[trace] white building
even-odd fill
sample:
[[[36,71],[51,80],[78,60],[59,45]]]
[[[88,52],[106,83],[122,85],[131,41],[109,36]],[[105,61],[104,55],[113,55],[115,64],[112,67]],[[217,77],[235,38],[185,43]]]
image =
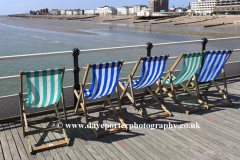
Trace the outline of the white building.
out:
[[[73,15],[73,11],[71,10],[67,10],[66,13],[66,15]]]
[[[60,14],[62,15],[66,15],[66,10],[60,10]]]
[[[92,15],[96,14],[96,10],[94,9],[86,9],[88,10],[84,10],[84,14],[87,15]]]
[[[214,8],[216,5],[216,0],[211,0],[207,1],[201,0],[196,1],[198,2],[191,2],[191,9],[192,13],[194,13],[198,15],[209,15],[213,13],[214,9]]]
[[[137,13],[142,11],[140,10],[144,10],[148,8],[147,7],[146,5],[135,5],[134,7],[133,5],[134,14],[138,14]]]
[[[129,15],[129,8],[131,7],[124,6],[122,7],[117,8],[117,15]]]
[[[134,10],[132,6],[130,9],[129,7],[129,15],[133,15],[134,14]]]
[[[116,15],[117,14],[117,10],[113,7],[106,6],[102,7],[98,7],[96,11],[95,10],[96,14],[103,15]]]

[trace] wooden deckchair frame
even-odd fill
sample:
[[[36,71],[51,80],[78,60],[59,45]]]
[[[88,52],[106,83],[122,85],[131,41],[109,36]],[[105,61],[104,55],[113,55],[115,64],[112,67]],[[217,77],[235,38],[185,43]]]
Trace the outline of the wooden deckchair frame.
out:
[[[209,107],[206,102],[205,103],[199,93],[199,89],[197,77],[197,74],[194,75],[194,81],[197,95],[196,95],[186,86],[182,83],[180,83],[174,88],[172,77],[172,76],[175,78],[172,74],[173,71],[176,67],[182,58],[184,54],[182,52],[172,67],[169,71],[168,73],[162,81],[162,88],[165,93],[171,98],[173,99],[174,103],[178,104],[178,105],[186,114],[204,109],[209,109]],[[191,99],[197,99],[198,101],[202,106],[198,107],[193,107],[195,108],[189,109],[185,108],[181,103],[181,102],[186,100],[190,100]],[[181,87],[191,95],[191,97],[184,98],[180,99],[176,99],[176,94],[177,90]],[[171,92],[168,91],[167,88],[163,87],[164,84],[167,80],[168,78],[170,81]],[[154,92],[156,93],[160,90],[158,89]],[[192,77],[191,78],[192,80]]]
[[[203,99],[203,96],[223,96],[223,97],[227,102],[227,103],[211,104],[208,103],[208,104],[210,107],[225,106],[230,106],[230,107],[232,106],[232,102],[228,99],[227,94],[228,96],[227,86],[226,82],[225,71],[224,67],[223,67],[221,72],[223,77],[224,91],[216,84],[214,80],[212,80],[208,82],[205,83],[208,83],[208,86],[204,88],[200,88],[199,91],[204,90],[207,92],[208,92],[208,91],[213,84],[214,86],[218,90],[217,92],[209,93],[199,93],[202,99]],[[195,87],[194,89],[195,86],[191,79],[190,79],[187,84],[186,87],[187,87],[191,84],[195,91]],[[227,58],[226,57],[226,61],[225,64],[229,58],[231,54],[234,51],[232,50],[231,50],[232,52],[230,53],[229,54]],[[207,51],[203,51],[206,53],[207,53]]]
[[[162,117],[171,116],[171,114],[167,109],[162,103],[164,102],[163,94],[162,89],[161,82],[160,78],[159,80],[160,81],[156,82],[160,91],[161,98],[161,102],[159,101],[157,97],[152,91],[150,87],[150,86],[145,87],[145,91],[142,96],[141,99],[143,99],[148,91],[156,101],[157,103],[148,104],[142,105],[137,106],[136,103],[134,95],[134,92],[132,83],[133,77],[141,61],[144,60],[144,57],[139,57],[139,58],[132,72],[129,76],[128,82],[127,83],[125,87],[124,86],[120,81],[119,84],[119,85],[123,91],[120,97],[120,100],[126,94],[127,96],[133,104],[134,108],[138,110],[145,121],[148,121],[150,119],[158,118]],[[152,105],[160,105],[165,112],[157,115],[153,115],[149,116],[143,113],[144,112],[140,109],[150,106],[154,106]],[[130,89],[131,93],[128,93],[127,90],[129,86],[130,83]],[[170,56],[168,55],[167,55],[168,57]]]
[[[106,105],[107,101],[109,103],[114,112],[114,114],[103,116],[96,117],[92,118],[89,116],[88,111],[93,109],[87,109],[86,107],[86,103],[83,90],[85,86],[88,74],[90,69],[93,68],[93,65],[88,64],[85,73],[82,84],[80,86],[80,93],[75,89],[74,88],[74,93],[78,100],[75,109],[75,114],[76,114],[81,111],[78,110],[79,106],[80,105],[85,115],[86,123],[87,125],[90,121],[91,125],[94,124],[91,122],[95,121],[102,120],[109,118],[118,117],[119,120],[122,125],[123,128],[117,128],[109,129],[101,131],[97,131],[97,129],[93,128],[94,133],[97,138],[101,135],[109,133],[119,131],[124,129],[127,130],[129,129],[121,117],[122,115],[122,111],[121,104],[119,96],[118,86],[117,85],[115,90],[117,95],[117,99],[119,110],[119,114],[109,99],[110,95],[106,95],[105,98],[105,100],[102,106],[98,107],[94,107],[94,109],[98,109],[100,108],[104,109]],[[124,61],[122,59],[121,61],[120,70],[122,66]]]
[[[20,115],[21,115],[20,119],[23,131],[23,136],[25,137],[27,136],[29,148],[30,153],[37,152],[43,150],[49,149],[57,147],[64,145],[68,145],[69,143],[69,141],[66,133],[64,128],[62,128],[63,134],[65,139],[62,141],[57,142],[44,145],[36,147],[32,147],[30,139],[30,135],[32,135],[44,132],[48,132],[54,130],[59,130],[59,126],[52,127],[48,128],[45,128],[37,130],[30,131],[28,125],[28,123],[36,122],[45,120],[49,120],[54,118],[58,118],[59,122],[62,123],[62,121],[59,114],[58,108],[59,102],[58,102],[54,104],[55,108],[55,116],[46,117],[44,118],[40,118],[32,120],[27,120],[26,112],[25,111],[25,107],[23,103],[27,101],[24,99],[23,98],[23,75],[26,75],[26,72],[24,72],[20,71],[20,90],[19,95],[20,111]],[[61,96],[63,107],[63,108],[65,123],[67,123],[67,118],[66,114],[65,103],[63,95],[63,87],[62,89]],[[65,67],[62,67],[63,72],[62,73],[62,82],[64,75]],[[25,128],[24,126],[25,124]]]

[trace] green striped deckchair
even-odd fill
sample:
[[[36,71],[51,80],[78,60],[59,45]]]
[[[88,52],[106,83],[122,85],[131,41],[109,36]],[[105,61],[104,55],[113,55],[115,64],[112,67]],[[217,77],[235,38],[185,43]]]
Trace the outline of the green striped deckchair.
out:
[[[170,84],[171,88],[171,93],[164,87],[162,88],[164,92],[166,92],[174,101],[176,103],[188,114],[193,111],[200,110],[204,108],[208,108],[207,104],[202,100],[199,94],[199,92],[198,91],[196,96],[190,89],[188,89],[183,83],[183,82],[188,80],[192,78],[192,77],[196,77],[197,72],[198,72],[201,67],[202,61],[203,55],[204,57],[204,52],[197,52],[193,53],[189,53],[181,54],[176,61],[166,76],[161,78],[162,82],[162,85],[166,84]],[[197,99],[201,106],[192,108],[189,110],[184,107],[180,102],[183,101],[188,100],[191,99]],[[192,96],[182,99],[176,99],[176,95],[175,97],[176,92],[179,88],[180,86]],[[173,76],[172,73],[182,58],[183,58],[183,65],[181,70],[177,77]],[[174,85],[178,86],[174,88]],[[196,85],[196,88],[198,88],[198,85]],[[157,94],[158,90],[156,90]]]
[[[55,147],[63,145],[68,145],[68,141],[66,133],[64,129],[62,129],[65,139],[65,140],[36,147],[32,147],[30,139],[30,135],[46,132],[53,130],[59,130],[58,126],[31,131],[29,130],[28,123],[31,122],[36,122],[40,120],[48,120],[54,118],[58,118],[60,123],[62,123],[59,113],[58,109],[58,105],[61,97],[62,99],[65,122],[66,124],[67,120],[65,106],[65,101],[64,103],[62,84],[64,73],[65,68],[63,66],[62,68],[45,70],[31,71],[24,72],[20,71],[20,90],[19,94],[20,106],[21,121],[23,132],[24,137],[27,136],[29,145],[29,149],[30,153]],[[26,103],[26,107],[37,108],[47,107],[51,105],[55,105],[55,116],[43,118],[27,121],[27,117],[25,112],[24,103]],[[28,88],[28,98],[23,99],[23,75],[26,75],[26,79]],[[25,124],[25,129],[24,127]]]

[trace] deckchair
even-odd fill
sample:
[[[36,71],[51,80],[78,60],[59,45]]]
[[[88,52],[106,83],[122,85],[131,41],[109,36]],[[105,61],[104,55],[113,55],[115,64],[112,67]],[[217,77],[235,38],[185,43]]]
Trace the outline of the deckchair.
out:
[[[64,135],[64,140],[57,142],[44,145],[36,147],[32,147],[30,139],[30,135],[38,134],[44,132],[48,132],[54,130],[59,130],[59,126],[55,126],[50,128],[43,128],[36,130],[30,130],[27,123],[38,122],[44,120],[49,120],[54,118],[58,118],[58,119],[61,124],[63,123],[59,114],[58,107],[59,102],[61,96],[62,100],[65,123],[67,122],[65,106],[62,84],[65,69],[64,67],[56,69],[51,69],[34,71],[30,71],[24,72],[20,71],[20,86],[19,99],[20,105],[21,123],[23,131],[23,135],[28,138],[29,149],[30,153],[52,148],[64,145],[68,145],[69,143],[65,130],[62,127],[62,131]],[[47,107],[53,104],[55,107],[55,116],[48,117],[29,120],[27,120],[27,116],[25,111],[25,107],[38,108]],[[26,79],[28,88],[28,98],[23,98],[23,75],[26,75]]]
[[[160,56],[144,57],[139,57],[139,58],[131,74],[129,77],[128,81],[123,82],[119,82],[119,86],[121,87],[123,91],[120,97],[121,100],[126,93],[127,96],[133,104],[134,108],[138,110],[146,122],[150,119],[161,117],[171,116],[171,114],[163,104],[162,104],[164,100],[163,97],[160,78],[165,68],[166,62],[168,58],[169,55],[164,55]],[[137,106],[135,100],[133,87],[134,88],[136,89],[145,88],[145,91],[142,96],[142,100],[144,98],[147,92],[149,92],[153,97],[156,101],[157,103],[141,105]],[[154,115],[149,116],[143,113],[142,108],[149,107],[147,106],[152,106],[154,105],[160,105],[160,106],[165,112],[160,114]],[[161,97],[162,102],[159,101],[157,97],[152,91],[150,87],[152,84],[156,83],[156,81],[160,91]],[[133,80],[134,75],[141,61],[143,61],[142,75],[141,76],[139,80]],[[130,88],[131,93],[127,92],[128,87],[129,88]]]
[[[122,118],[121,119],[122,113],[121,106],[119,96],[118,89],[117,85],[120,73],[120,70],[123,64],[123,60],[119,61],[113,62],[94,64],[92,65],[88,64],[85,73],[82,84],[80,86],[80,91],[74,90],[74,92],[78,100],[76,106],[75,110],[75,114],[77,114],[79,106],[80,105],[85,115],[86,123],[87,124],[90,122],[91,125],[93,121],[103,120],[109,118],[118,117],[119,120],[122,125],[122,127],[104,130],[102,131],[97,131],[97,129],[93,128],[94,134],[95,134],[97,138],[101,135],[115,131],[119,131],[123,129],[127,130],[128,129]],[[86,102],[85,98],[92,99],[96,99],[100,98],[105,96],[105,100],[102,106],[100,106],[104,109],[107,102],[109,103],[114,112],[114,114],[97,117],[90,117],[88,113],[88,109],[86,107]],[[117,112],[115,108],[111,102],[109,98],[110,96],[114,91],[115,90],[116,91],[119,110],[119,112]],[[85,89],[85,84],[87,79],[88,73],[91,68],[93,72],[92,85],[91,89]]]
[[[224,66],[226,62],[230,56],[232,52],[232,50],[213,50],[209,51],[205,51],[204,62],[202,67],[198,74],[198,82],[209,82],[208,86],[204,88],[199,89],[207,91],[199,95],[204,96],[223,96],[223,98],[228,102],[226,103],[208,104],[210,107],[219,106],[232,106],[232,104],[230,100],[227,97],[228,92],[227,89],[225,74]],[[222,70],[224,89],[224,91],[222,91],[214,81],[220,73]],[[210,92],[208,91],[212,85],[214,85],[218,91],[216,92]],[[194,86],[194,84],[191,85]]]
[[[162,85],[166,84],[170,84],[171,88],[171,93],[164,87],[162,88],[165,93],[174,100],[175,103],[177,104],[188,114],[191,112],[204,109],[208,109],[209,108],[207,104],[207,103],[202,100],[200,95],[197,81],[197,77],[196,75],[200,68],[201,67],[202,59],[204,52],[197,52],[195,53],[190,53],[180,54],[180,55],[172,67],[169,71],[169,72],[165,77],[161,77],[162,83]],[[200,104],[200,106],[189,109],[183,106],[181,102],[186,100],[190,100],[191,99],[197,99]],[[182,83],[187,80],[192,79],[192,77],[194,77],[194,81],[196,88],[197,95],[196,95],[188,88]],[[176,91],[181,87],[182,87],[192,96],[189,96],[185,98],[180,99],[180,98],[176,99]],[[176,77],[172,75],[173,70],[174,70],[182,58],[183,58],[183,65],[181,70],[178,76]],[[158,92],[158,90],[155,91]],[[176,86],[175,88],[173,87]]]

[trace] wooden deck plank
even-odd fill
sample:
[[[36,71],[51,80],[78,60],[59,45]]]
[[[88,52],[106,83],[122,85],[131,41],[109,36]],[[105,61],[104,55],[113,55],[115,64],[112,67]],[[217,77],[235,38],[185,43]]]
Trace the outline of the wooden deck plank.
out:
[[[159,138],[163,137],[161,136],[152,134],[151,136],[147,134],[149,134],[153,132],[148,130],[150,129],[144,129],[143,133],[148,133],[143,136],[139,136],[141,137],[140,138],[142,137],[142,139],[147,142],[149,141],[147,141],[146,141],[145,137],[146,135],[148,139],[149,140],[149,138],[152,143],[157,143],[158,147],[156,147],[162,150],[161,152],[163,152],[168,155],[169,158],[173,158],[173,155],[174,157],[180,159],[184,157],[175,152],[173,152],[172,148],[174,148],[173,144],[170,148],[167,145],[171,144],[169,142],[165,143],[167,144],[166,146],[163,142],[164,138],[162,138],[159,142]],[[138,123],[139,121],[140,120],[133,116],[128,116],[128,119],[126,119],[126,123],[127,122],[130,124],[132,124],[137,121]],[[132,129],[131,132],[134,131],[137,133],[139,133],[139,129]],[[141,118],[142,122],[141,120],[140,123],[145,123],[145,121]],[[150,123],[149,121],[148,123]],[[163,150],[164,148],[164,152]]]
[[[9,123],[9,127],[8,128],[11,132],[14,140],[15,142],[15,144],[17,148],[19,154],[21,158],[22,159],[26,160],[29,159],[28,156],[27,152],[24,147],[20,137],[19,136],[14,124],[13,123]]]
[[[157,158],[161,157],[164,157],[164,155],[160,154],[157,150],[155,153],[154,151],[154,155],[152,152],[151,156],[156,158],[159,157]],[[138,138],[139,137],[134,137],[134,141],[133,139],[132,143],[133,141],[136,142],[143,141]],[[143,145],[141,146],[145,148],[145,150],[148,149],[145,145],[149,145],[146,143],[144,144],[140,144]],[[148,150],[151,150],[151,152],[156,150],[150,146],[147,146],[151,148]],[[112,139],[113,135],[108,135],[106,136]],[[114,120],[117,121],[117,119]],[[142,142],[144,143],[144,141]],[[138,144],[137,146],[139,146]]]
[[[0,131],[1,136],[0,134],[1,138],[1,144],[2,150],[4,154],[3,154],[5,159],[7,159],[11,160],[12,158],[10,151],[10,148],[8,148],[12,146],[9,146],[8,141],[7,143],[7,139],[4,132],[3,125],[8,125],[6,124],[2,124],[1,126],[0,124],[0,129],[1,133]]]
[[[4,154],[2,149],[1,138],[1,131],[0,134],[0,160],[4,160]]]
[[[51,143],[58,141],[52,136],[50,130],[49,132],[41,133],[40,134],[42,138],[44,135],[44,138],[45,136],[44,141],[47,142],[48,144]],[[65,158],[61,157],[61,153],[59,152],[54,148],[50,149],[49,150],[49,151],[54,159],[57,160],[55,159],[60,160]],[[48,124],[44,123],[40,123],[37,125],[41,128],[47,128]],[[41,116],[39,117],[37,118],[39,118],[43,117]]]
[[[67,160],[69,159],[70,160],[70,158],[68,157],[66,152],[62,149],[64,147],[56,147],[58,148],[51,149],[49,150],[53,156],[55,160],[56,159],[60,159]],[[46,140],[49,141],[53,142],[57,140],[56,139],[52,133],[53,132],[48,132],[46,139],[47,138]],[[44,123],[39,124],[44,128],[46,128],[48,124]]]
[[[143,152],[147,150],[145,149],[146,150],[142,150],[139,148],[135,146],[139,146],[131,142],[139,141],[136,138],[136,137],[125,136],[129,143],[127,143],[132,148],[137,151],[138,151],[137,154],[141,155],[141,156],[146,158],[144,159],[149,159],[153,158],[153,159],[157,158],[157,155],[153,155],[153,153],[151,156],[149,153],[147,153]],[[134,132],[137,133],[139,138],[141,138],[140,143],[141,141],[145,141],[145,142],[150,144],[151,145],[160,152],[162,152],[161,148],[158,144],[157,146],[156,143],[150,139],[144,134],[141,135],[141,132],[137,131],[139,132]],[[127,135],[132,134],[130,133],[134,130],[129,131],[131,132],[121,132],[121,136],[122,138],[122,134]],[[122,141],[119,142],[124,142],[125,139],[123,137],[122,140],[117,136],[114,136],[118,139]],[[174,159],[175,159],[175,157],[171,155],[168,155],[169,158]],[[133,123],[125,119],[125,123],[128,123],[130,124]],[[167,153],[163,153],[164,155]],[[129,140],[132,139],[133,141]],[[145,131],[142,132],[145,133]],[[134,153],[136,151],[132,152]],[[136,156],[135,155],[135,154],[132,155]],[[148,154],[150,155],[146,155]],[[137,156],[136,158],[138,158]]]
[[[102,147],[100,147],[97,139],[95,138],[96,139],[92,138],[95,136],[92,134],[82,134],[82,137],[88,141],[88,148],[93,148],[96,152],[96,154],[98,154],[104,159],[111,159],[111,158],[107,153],[107,151],[111,152],[106,146],[102,145],[100,146]],[[81,121],[71,120],[70,120],[69,119],[70,123],[77,124],[81,123],[79,122]],[[78,117],[76,116],[73,118],[75,119]],[[78,131],[81,130],[83,129],[78,129]],[[106,150],[106,151],[104,150],[105,148]],[[99,155],[98,158],[100,158]],[[72,129],[75,130],[77,129]]]
[[[125,131],[123,131],[117,134],[117,135],[113,133],[112,135],[111,133],[107,135],[104,136],[111,136],[112,139],[120,144],[124,143],[123,139],[125,139],[120,137],[124,137],[121,135],[127,132]],[[143,159],[139,153],[138,153],[128,145],[120,145],[125,149],[130,153],[131,153],[131,155],[135,157],[135,158],[141,160],[139,159]],[[103,124],[109,124],[107,125],[117,124],[118,118],[111,118],[116,120],[114,121],[109,121],[109,119],[107,120],[103,120]],[[96,116],[100,113],[96,112],[95,111],[94,116]],[[104,109],[107,110],[107,109],[108,108]],[[96,139],[96,137],[93,138]],[[108,113],[111,114],[113,113]],[[101,140],[101,137],[100,138]]]
[[[104,136],[109,142],[110,143],[117,149],[118,149],[120,153],[121,155],[121,153],[129,159],[136,159],[132,156],[133,155],[128,152],[130,151],[125,150],[119,143],[114,141],[115,140],[111,138],[111,134],[109,135]],[[99,116],[98,114],[100,113],[98,112],[92,112],[94,113],[90,113],[90,116]],[[92,133],[93,135],[93,133],[92,129],[88,129],[83,131],[86,131],[88,133]],[[85,123],[85,117],[82,118]],[[100,136],[99,138],[101,138]]]
[[[205,146],[201,144],[201,141],[198,141],[200,137],[201,139],[203,134],[204,136],[204,133],[201,134],[196,136],[198,137],[194,138],[188,136],[187,140],[189,141],[190,140],[193,145],[194,143],[197,147],[198,145],[197,149],[202,149],[202,151],[200,150],[198,151],[205,153],[204,156],[205,154],[209,155],[211,152],[208,147],[203,147]],[[187,132],[191,130],[187,129],[183,129],[185,130],[179,130],[176,132],[174,133],[181,133],[180,137],[181,136],[182,137],[186,137],[185,133],[186,134],[188,135],[192,135],[194,134]],[[179,119],[181,119],[181,117],[176,118]],[[208,143],[210,146],[209,142],[211,142],[210,140]],[[219,158],[221,158],[220,156]],[[183,116],[184,118],[184,115]]]
[[[106,146],[98,139],[97,139],[93,133],[87,134],[89,137],[89,139],[91,139],[96,142],[96,143],[99,147],[103,149],[103,151],[107,154],[110,159],[118,159],[118,157]],[[79,119],[78,121],[78,116],[80,115],[77,115],[72,118],[74,119],[69,122],[73,123],[77,123],[75,124],[80,123],[81,123]],[[83,134],[83,135],[87,133],[83,133],[83,131],[81,130],[85,130],[87,129],[76,129],[78,130],[74,130],[76,134]],[[105,155],[104,159],[106,157]]]
[[[32,136],[35,141],[34,143],[32,142],[33,147],[35,146],[33,145],[42,146],[40,145],[44,145],[48,144],[43,141],[45,141],[46,133],[38,133],[36,134],[30,135],[30,137]],[[44,150],[46,151],[40,151],[43,155],[46,160],[51,160],[55,158],[51,155],[51,154],[49,150]],[[31,127],[29,127],[31,131],[37,129],[41,128],[40,124],[36,123],[32,124],[31,123]],[[34,118],[36,118],[35,116]]]
[[[14,122],[16,128],[16,132],[17,131],[20,138],[23,144],[23,146],[25,149],[28,156],[30,160],[34,160],[37,159],[36,155],[32,155],[30,154],[27,140],[27,137],[24,138],[23,135],[23,133],[21,125],[19,122]]]
[[[128,111],[132,112],[130,113],[134,112],[138,115],[134,116],[128,116],[128,120],[129,118],[133,124],[135,122],[139,122],[139,124],[142,124],[146,122],[142,119],[142,118],[138,112],[139,111],[135,111],[131,106],[130,108],[129,106]],[[153,134],[151,135],[155,135],[156,139],[157,142],[159,140],[157,140],[160,134],[161,135],[165,135],[165,133],[167,137],[169,135],[164,132],[166,131],[160,130],[159,129],[160,133],[156,130],[157,131],[153,130],[151,131],[147,130],[144,132],[149,133],[154,133],[154,132],[157,134]],[[180,147],[175,149],[179,150],[178,152],[177,152],[173,155],[182,154],[180,157],[185,156],[185,157],[189,155],[183,154],[182,153],[180,150],[179,149],[181,148],[182,150],[182,147]],[[154,122],[158,120],[156,120],[154,120],[147,123],[153,123],[151,124],[156,123]],[[166,143],[168,145],[172,143],[172,141],[169,142],[168,140]],[[192,158],[197,156],[194,154],[193,153]],[[176,146],[176,143],[172,145],[171,148],[173,147],[173,149],[175,144]],[[152,114],[150,111],[150,109],[148,109],[149,113]],[[137,129],[136,132],[139,132],[139,129]],[[165,152],[168,152],[168,150],[165,150]],[[166,137],[163,138],[166,139]],[[162,120],[164,119],[159,119]],[[156,113],[155,111],[154,113]],[[192,154],[191,152],[190,154]],[[189,158],[191,157],[187,157]],[[138,118],[139,117],[141,118]],[[179,155],[178,156],[179,158]]]
[[[81,152],[79,152],[75,145],[69,145],[71,146],[64,146],[64,150],[67,150],[67,153],[70,159],[81,159],[79,158],[85,159],[85,158],[82,154],[81,156]],[[63,134],[55,133],[57,132],[52,132],[52,133],[56,139],[59,139],[64,138]],[[71,144],[71,138],[69,142]]]
[[[11,153],[12,159],[20,159],[20,156],[16,147],[16,145],[11,132],[9,129],[9,125],[7,124],[8,125],[3,125],[3,128],[5,136],[9,146],[10,146],[9,148]]]

